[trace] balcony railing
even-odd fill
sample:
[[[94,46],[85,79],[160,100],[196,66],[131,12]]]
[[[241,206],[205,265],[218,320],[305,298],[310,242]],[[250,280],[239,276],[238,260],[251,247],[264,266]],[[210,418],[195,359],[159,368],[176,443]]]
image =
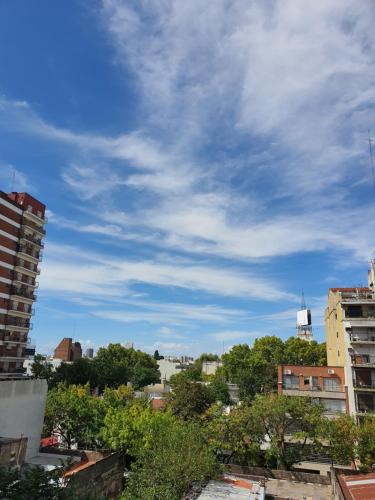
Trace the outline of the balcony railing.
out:
[[[39,226],[30,220],[25,221],[24,219],[21,227],[27,227],[40,234],[44,235],[46,234],[46,230],[41,226]]]
[[[40,238],[36,238],[35,236],[29,234],[24,231],[21,231],[21,239],[25,240],[34,244],[42,248],[44,247],[44,243],[43,242]]]
[[[354,334],[350,335],[350,341],[353,342],[359,342],[357,343],[366,342],[374,342],[375,344],[375,332],[374,334],[362,335],[356,335]]]
[[[39,251],[34,248],[31,244],[22,244],[22,243],[17,246],[17,250],[18,254],[23,254],[25,257],[22,258],[28,258],[38,261],[40,261],[42,256],[42,251]]]
[[[352,365],[375,365],[375,356],[361,355],[357,355],[352,357]]]
[[[375,406],[364,406],[358,405],[358,412],[356,413],[375,413]]]
[[[360,381],[354,380],[353,382],[353,386],[358,389],[375,389],[375,381],[366,381],[358,380]]]
[[[6,320],[6,324],[9,325],[13,326],[17,326],[25,328],[29,328],[30,326],[30,321],[26,319],[23,319],[11,316],[7,316]]]
[[[13,287],[10,291],[10,295],[12,295],[22,297],[35,301],[36,299],[36,294],[33,292],[26,289]]]

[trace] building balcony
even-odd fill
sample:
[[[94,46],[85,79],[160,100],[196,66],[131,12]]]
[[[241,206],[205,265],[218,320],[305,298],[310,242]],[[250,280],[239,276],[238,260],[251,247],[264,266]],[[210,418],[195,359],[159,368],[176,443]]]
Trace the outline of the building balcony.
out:
[[[22,277],[19,279],[18,280],[17,273],[14,273],[13,282],[18,285],[19,285],[23,288],[28,287],[33,289],[38,288],[39,284],[38,282],[34,281],[34,283],[30,283],[29,281],[26,281],[26,278]],[[33,277],[28,277],[31,278]]]
[[[0,339],[0,345],[5,345],[16,346],[20,345],[21,346],[25,346],[29,345],[30,342],[29,339],[23,339],[25,340],[18,339],[14,337],[8,335],[1,338]]]
[[[30,277],[36,278],[35,277],[41,272],[37,269],[31,269],[23,264],[21,264],[17,263],[15,267],[15,271],[26,275]]]
[[[28,312],[24,311],[21,311],[17,309],[13,309],[14,306],[12,305],[11,304],[7,314],[11,316],[22,318],[30,318],[34,313],[32,310]]]
[[[21,228],[25,228],[26,227],[28,228],[39,235],[40,235],[41,238],[45,236],[46,235],[46,231],[42,226],[35,223],[29,219],[27,220],[23,220],[21,224]]]
[[[21,233],[20,240],[31,244],[38,248],[44,248],[44,244],[42,240],[39,238],[37,238],[34,236],[25,232],[26,231],[21,231]]]
[[[371,407],[364,407],[358,406],[357,413],[358,414],[362,415],[369,414],[374,414],[375,412],[375,406]]]
[[[366,391],[375,391],[375,381],[353,381],[353,386],[355,390]]]
[[[41,217],[33,213],[33,212],[29,210],[25,210],[23,213],[24,218],[30,220],[35,223],[38,224],[42,225],[42,226],[48,222],[48,221],[47,217]]]
[[[375,334],[371,335],[350,335],[350,342],[353,344],[375,344]]]
[[[22,368],[4,369],[0,369],[0,378],[15,378],[15,377],[24,379],[25,377],[26,372],[26,368],[20,367]]]
[[[35,290],[31,290],[28,288],[24,286],[19,287],[15,286],[13,286],[10,291],[10,295],[12,300],[19,300],[26,299],[27,302],[35,301],[36,297]],[[28,287],[32,287],[32,285],[28,285]],[[13,281],[17,283],[17,280]]]
[[[375,356],[363,355],[354,355],[356,356],[352,356],[351,363],[352,361],[352,366],[365,367],[369,366],[370,367],[374,366],[375,368]]]
[[[30,330],[32,330],[33,326],[28,320],[21,321],[20,319],[13,317],[11,317],[7,316],[5,320],[5,326],[7,330],[10,330],[16,332],[26,333]]]
[[[21,244],[18,246],[17,253],[17,257],[18,259],[22,259],[32,263],[32,264],[36,265],[41,261],[42,253],[40,252],[35,251],[31,246],[26,246]]]

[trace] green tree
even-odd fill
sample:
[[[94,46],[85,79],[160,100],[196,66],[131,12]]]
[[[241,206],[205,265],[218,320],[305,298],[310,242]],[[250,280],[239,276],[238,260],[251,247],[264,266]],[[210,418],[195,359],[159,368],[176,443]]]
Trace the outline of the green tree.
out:
[[[326,347],[325,343],[318,344],[316,341],[308,342],[304,340],[296,337],[290,337],[284,344],[284,351],[283,364],[315,366],[323,366],[327,364]]]
[[[24,500],[22,499],[34,500],[95,500],[89,493],[85,494],[76,494],[74,480],[67,481],[64,475],[64,467],[58,467],[51,471],[47,471],[40,467],[34,467],[21,471],[17,469],[9,469],[4,467],[0,467],[0,498],[10,500]]]
[[[226,405],[230,405],[231,401],[230,397],[227,383],[223,379],[219,377],[214,377],[211,383],[207,386],[211,401],[214,402],[220,402]]]
[[[375,415],[366,415],[363,420],[359,426],[358,431],[357,454],[360,464],[360,468],[363,470],[371,470],[375,464]]]
[[[104,391],[103,396],[103,402],[107,408],[122,408],[133,402],[134,396],[134,392],[133,388],[123,385],[118,386],[120,387],[114,388],[116,389],[107,387]]]
[[[169,421],[176,419],[171,412],[157,412],[153,411],[148,401],[140,399],[136,399],[132,402],[123,408],[109,408],[104,420],[104,426],[101,432],[102,439],[107,447],[113,450],[120,451],[125,455],[129,455],[133,457],[138,457],[142,450],[150,447],[154,438],[164,426],[168,425]]]
[[[191,422],[187,423],[169,419],[167,425],[163,425],[155,435],[150,447],[141,450],[137,461],[134,466],[122,498],[126,500],[180,500],[190,490],[192,483],[204,484],[207,480],[216,475],[218,468],[214,455],[208,446],[199,425]]]
[[[250,406],[244,404],[234,409],[228,414],[225,409],[221,404],[217,403],[210,407],[206,413],[202,416],[202,423],[205,435],[210,447],[214,450],[221,462],[230,463],[235,461],[245,465],[262,465],[262,455],[260,446],[263,436],[260,427],[253,417]]]
[[[254,422],[258,422],[262,433],[270,444],[270,448],[268,454],[270,457],[274,456],[277,462],[277,467],[283,469],[289,469],[296,462],[301,460],[308,450],[310,452],[320,445],[320,431],[322,423],[322,417],[323,409],[320,405],[313,402],[308,398],[302,397],[291,397],[272,395],[257,395],[252,403],[251,410],[252,417]],[[292,442],[293,446],[287,444]]]
[[[60,436],[64,444],[70,449],[73,443],[77,443],[79,447],[84,448],[88,446],[96,446],[98,443],[98,438],[104,417],[105,407],[102,399],[91,395],[89,384],[82,386],[72,385],[68,387],[61,383],[55,388],[51,389],[48,393],[45,414],[44,431],[44,435],[49,435],[54,434]]]
[[[272,336],[267,336],[255,340],[253,347],[251,348],[246,344],[234,346],[230,352],[223,355],[223,367],[227,377],[230,381],[238,384],[240,391],[240,398],[243,400],[252,400],[257,393],[267,393],[271,392],[277,388],[277,368],[278,364],[282,363],[284,344],[280,338]]]
[[[212,402],[212,397],[207,386],[201,383],[181,378],[176,381],[174,381],[172,386],[173,392],[169,394],[168,400],[175,414],[184,419],[196,418],[208,409]]]
[[[353,418],[347,415],[340,415],[338,418],[329,420],[327,419],[323,421],[322,434],[323,439],[327,441],[330,447],[330,457],[339,464],[344,465],[352,464],[355,468],[357,455],[356,451],[358,435],[358,428]]]
[[[95,364],[92,359],[86,358],[81,358],[71,363],[61,363],[56,369],[53,375],[52,380],[53,387],[62,382],[68,385],[84,385],[88,383],[92,389],[96,387],[98,382],[98,376]]]
[[[266,336],[255,340],[254,344],[251,348],[246,344],[236,345],[227,353],[222,356],[223,368],[227,380],[238,384],[240,391],[240,398],[243,400],[251,401],[255,395],[261,393],[265,394],[273,392],[277,389],[277,366],[281,364],[295,364],[322,365],[326,364],[325,344],[319,344],[314,341],[310,343],[300,339],[293,337],[284,342],[279,338],[275,336]]]
[[[181,381],[185,380],[186,381],[201,381],[202,379],[202,375],[201,370],[200,370],[196,367],[193,365],[188,368],[188,369],[180,371],[180,372],[171,376],[169,381],[172,386],[178,384],[180,380]]]
[[[238,383],[243,373],[251,369],[249,361],[251,350],[250,346],[247,344],[238,344],[233,346],[231,350],[227,353],[223,354],[222,358],[223,364],[223,370],[229,382]]]
[[[160,374],[156,360],[149,355],[141,351],[132,348],[128,349],[119,344],[109,344],[108,347],[103,347],[99,349],[95,358],[94,362],[98,376],[98,386],[102,389],[107,386],[114,387],[131,382],[133,386],[136,390],[140,389],[149,384],[155,383],[160,380]]]
[[[47,357],[37,353],[34,357],[31,367],[32,377],[40,379],[45,379],[50,387],[50,383],[53,377],[54,372],[53,365],[45,358]]]

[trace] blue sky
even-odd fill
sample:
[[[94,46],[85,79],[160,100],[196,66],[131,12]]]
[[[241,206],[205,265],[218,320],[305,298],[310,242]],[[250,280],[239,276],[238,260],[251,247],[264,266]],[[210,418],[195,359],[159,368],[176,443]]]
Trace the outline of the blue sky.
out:
[[[309,0],[206,2],[174,0],[153,1],[109,0],[97,1],[67,0],[63,2],[14,0],[0,4],[0,188],[9,192],[15,171],[15,190],[26,190],[47,204],[49,212],[48,232],[32,335],[40,352],[50,352],[62,336],[71,336],[88,346],[129,341],[150,352],[198,355],[201,351],[219,352],[238,342],[250,342],[262,335],[275,334],[285,339],[295,333],[295,320],[302,288],[313,314],[315,338],[324,339],[323,315],[328,287],[365,284],[368,260],[373,256],[375,227],[374,208],[375,195],[368,158],[368,129],[375,131],[375,6],[371,0]]]

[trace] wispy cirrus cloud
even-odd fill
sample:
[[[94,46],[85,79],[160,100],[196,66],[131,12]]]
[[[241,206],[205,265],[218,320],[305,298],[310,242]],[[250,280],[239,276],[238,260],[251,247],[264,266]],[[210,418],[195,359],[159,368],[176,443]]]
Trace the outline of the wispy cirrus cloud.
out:
[[[48,249],[41,278],[41,284],[44,290],[60,292],[79,292],[90,295],[96,295],[119,296],[135,284],[141,283],[153,286],[166,287],[177,287],[189,290],[196,290],[215,295],[260,298],[267,300],[278,300],[282,298],[289,300],[295,300],[295,296],[283,290],[270,280],[253,275],[249,272],[232,269],[224,269],[200,263],[188,263],[184,261],[179,264],[172,257],[172,262],[168,262],[168,258],[156,260],[136,260],[120,259],[112,256],[99,254],[70,246],[54,245],[50,243]]]

